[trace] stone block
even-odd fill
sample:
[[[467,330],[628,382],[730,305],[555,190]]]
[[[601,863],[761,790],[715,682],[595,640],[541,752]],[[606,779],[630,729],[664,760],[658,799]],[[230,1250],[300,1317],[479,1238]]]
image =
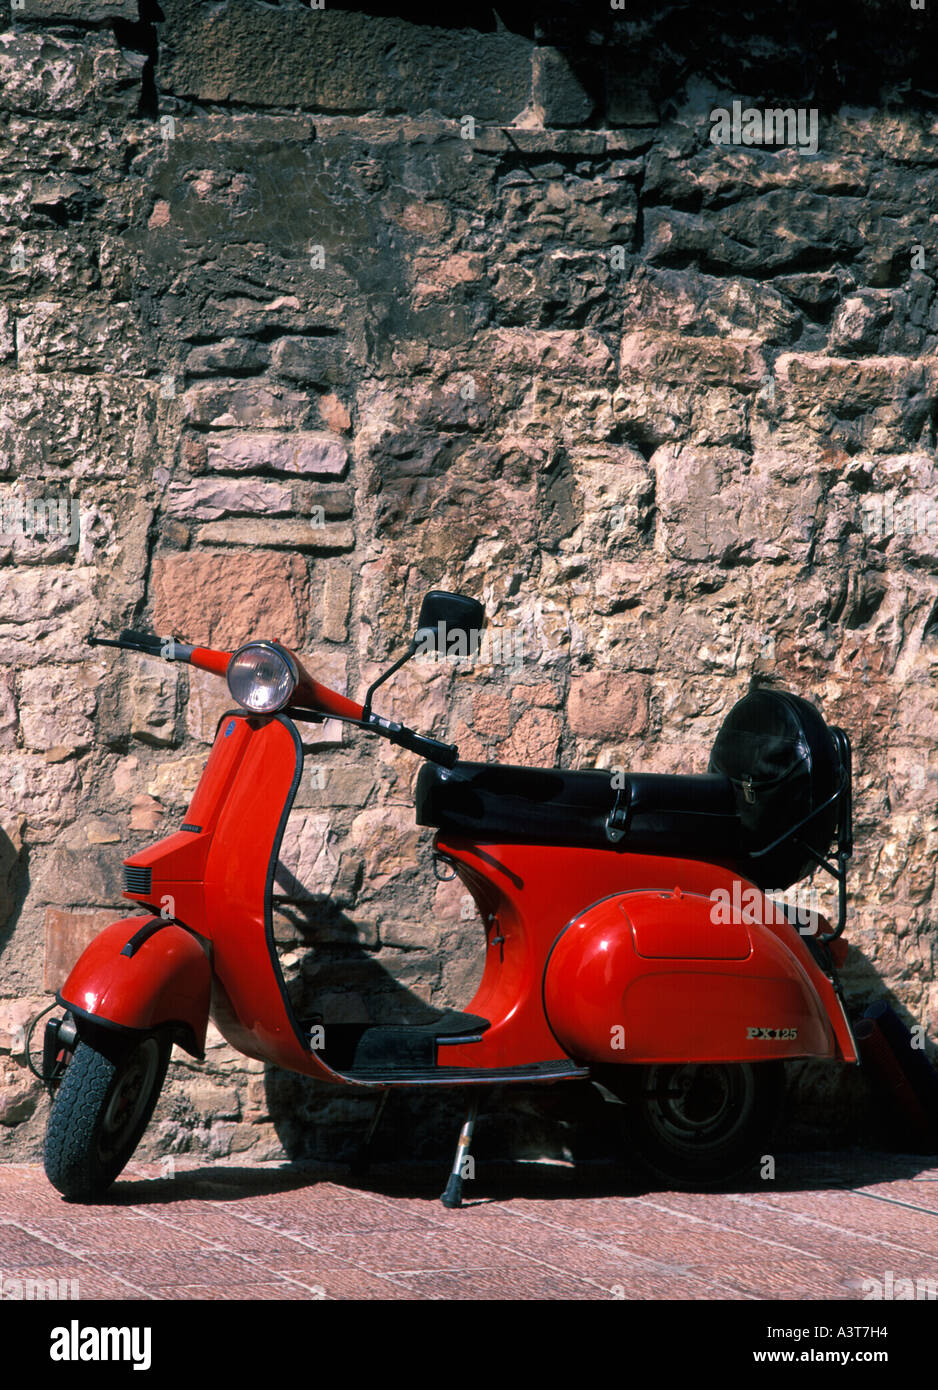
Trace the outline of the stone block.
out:
[[[225,383],[207,382],[190,387],[181,399],[184,419],[196,427],[217,429],[265,426],[278,428],[303,425],[310,411],[310,402],[305,394],[266,382],[260,383],[233,380]]]
[[[219,721],[223,715],[233,707],[234,703],[226,681],[212,673],[189,667],[189,692],[186,704],[186,727],[190,736],[204,743],[212,743],[215,738]]]
[[[507,31],[488,33],[435,28],[356,12],[280,8],[275,12],[238,0],[196,12],[183,0],[167,0],[161,34],[161,90],[201,101],[340,112],[433,110],[455,118],[471,113],[479,123],[512,121],[529,103],[531,88],[531,41]]]
[[[767,364],[758,341],[715,337],[700,337],[651,331],[644,327],[623,337],[620,349],[619,368],[621,376],[634,375],[642,381],[678,382],[702,388],[725,384],[741,389],[755,390],[767,377]]]
[[[270,351],[266,346],[243,338],[226,338],[213,343],[202,344],[191,349],[185,361],[186,372],[193,376],[226,374],[234,372],[261,370],[269,363]]]
[[[41,754],[18,752],[5,754],[3,776],[0,788],[0,810],[5,818],[20,814],[26,817],[31,836],[40,839],[49,839],[75,818],[78,806],[79,778],[74,761],[50,763]]]
[[[55,23],[99,24],[104,21],[117,19],[133,23],[137,22],[139,15],[136,0],[22,0],[22,6],[16,10],[19,21]]]
[[[341,477],[347,465],[348,451],[342,440],[329,433],[313,431],[269,431],[234,432],[209,439],[206,465],[211,469],[230,471],[273,471],[325,477]]]
[[[284,835],[274,876],[275,892],[291,901],[301,902],[329,893],[335,881],[339,863],[339,858],[333,847],[335,833],[332,814],[324,812],[298,810],[291,813]]]
[[[22,1066],[9,1057],[0,1056],[0,1125],[11,1128],[26,1121],[32,1116],[43,1093],[42,1083]]]
[[[347,625],[351,595],[352,573],[350,569],[332,563],[327,569],[319,603],[320,627],[321,636],[330,641],[343,642],[347,639],[348,630]]]
[[[0,817],[0,930],[2,930],[9,918],[14,906],[14,891],[15,875],[23,848],[23,832],[26,822],[24,815],[5,809]]]
[[[480,333],[473,356],[490,370],[500,371],[536,372],[547,377],[584,376],[595,382],[611,371],[613,360],[607,345],[599,334],[590,330],[536,330],[525,328],[497,328]]]
[[[160,763],[147,783],[146,792],[161,804],[179,810],[184,809],[190,802],[205,768],[204,752],[175,758]]]
[[[156,746],[171,746],[175,741],[177,697],[179,677],[178,667],[161,660],[139,657],[136,662],[130,684],[131,734],[142,742]]]
[[[0,106],[18,113],[58,120],[93,111],[131,119],[136,114],[144,56],[121,49],[110,33],[85,34],[81,40],[17,29],[0,33]]]
[[[560,742],[561,724],[559,716],[553,712],[530,708],[523,711],[514,724],[509,737],[498,744],[498,761],[509,764],[550,768],[556,766]]]
[[[44,986],[50,993],[60,990],[81,954],[104,929],[123,915],[132,915],[133,907],[128,902],[126,914],[112,910],[86,911],[75,909],[46,908],[45,917]]]
[[[87,373],[93,370],[106,375],[124,374],[143,374],[150,366],[149,354],[142,333],[138,314],[134,306],[96,301],[94,296],[84,295],[82,302],[82,313],[76,315],[74,304],[67,301],[42,301],[34,303],[16,320],[17,358],[19,369],[29,373]]]
[[[196,534],[197,544],[213,546],[242,546],[272,550],[279,549],[295,552],[332,552],[350,550],[355,546],[355,533],[349,525],[322,523],[317,515],[309,519],[277,520],[244,519],[227,521],[211,522],[199,528]]]
[[[149,430],[154,423],[159,384],[104,374],[32,373],[24,372],[0,373],[0,431],[4,440],[0,468],[22,477],[49,477],[56,467],[65,468],[67,477],[125,479],[139,469],[148,455]]]
[[[571,678],[568,702],[568,717],[571,731],[585,737],[618,739],[637,736],[645,732],[648,720],[648,690],[647,679],[637,674],[614,671],[594,671]]]
[[[740,532],[739,520],[745,498],[744,473],[749,460],[740,451],[664,446],[653,454],[651,463],[656,475],[656,498],[665,543],[671,553],[685,560],[717,561],[741,552],[747,544]]]
[[[194,520],[213,521],[228,516],[244,514],[263,515],[286,515],[293,511],[293,493],[288,485],[270,481],[200,477],[185,483],[172,483],[167,491],[165,504],[168,515]]]
[[[344,360],[344,353],[333,337],[297,337],[285,336],[275,342],[271,350],[271,366],[275,375],[291,382],[324,386],[345,384],[349,379],[349,369]]]
[[[301,646],[306,637],[308,604],[306,565],[299,556],[255,549],[234,554],[197,551],[156,555],[153,566],[152,589],[153,621],[156,631],[173,633],[186,640],[211,646],[233,649],[254,637],[275,638],[292,647]]]
[[[96,708],[96,692],[106,669],[99,661],[63,666],[43,666],[21,672],[19,692],[19,722],[25,749],[44,751],[57,747],[66,747],[74,751],[87,749],[94,740],[93,716]]]
[[[83,835],[65,843],[61,834],[53,844],[31,853],[31,893],[34,900],[60,907],[110,906],[121,902],[122,882],[121,864],[123,856],[119,846],[90,844]]]

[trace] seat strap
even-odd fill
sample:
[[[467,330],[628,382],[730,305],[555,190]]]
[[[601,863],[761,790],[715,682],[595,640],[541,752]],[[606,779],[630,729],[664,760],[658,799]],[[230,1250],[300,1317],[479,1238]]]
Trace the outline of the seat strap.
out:
[[[624,836],[628,827],[628,819],[631,801],[631,783],[627,779],[624,787],[617,788],[614,803],[605,820],[605,833],[608,840],[612,843],[618,843]]]

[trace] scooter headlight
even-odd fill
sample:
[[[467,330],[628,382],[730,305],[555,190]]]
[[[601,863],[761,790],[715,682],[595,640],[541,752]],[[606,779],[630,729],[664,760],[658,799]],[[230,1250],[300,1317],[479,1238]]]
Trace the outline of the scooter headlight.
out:
[[[232,696],[244,708],[254,713],[269,714],[282,709],[290,699],[299,681],[299,672],[291,655],[275,643],[256,642],[245,645],[233,654],[227,670],[227,682]]]

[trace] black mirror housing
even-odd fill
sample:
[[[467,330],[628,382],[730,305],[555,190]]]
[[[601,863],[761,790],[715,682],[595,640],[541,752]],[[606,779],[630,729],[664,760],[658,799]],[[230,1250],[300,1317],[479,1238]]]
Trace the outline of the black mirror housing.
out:
[[[444,656],[474,656],[478,651],[481,633],[486,621],[484,606],[476,600],[463,595],[434,590],[426,595],[421,605],[415,642],[418,649],[425,653],[436,652]]]

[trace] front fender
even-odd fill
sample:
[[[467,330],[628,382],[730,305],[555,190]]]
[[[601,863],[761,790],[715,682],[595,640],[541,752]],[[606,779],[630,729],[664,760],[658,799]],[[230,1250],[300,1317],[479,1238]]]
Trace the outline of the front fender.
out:
[[[79,1036],[87,1026],[140,1032],[171,1028],[175,1041],[195,1056],[203,1057],[210,1003],[212,970],[209,958],[199,939],[176,922],[138,916],[122,919],[105,928],[83,952],[56,998],[75,1015]]]
[[[714,923],[711,899],[677,890],[672,893],[644,891],[618,894],[598,902],[568,925],[555,943],[544,974],[544,1005],[552,1031],[565,1050],[578,1061],[601,1063],[737,1062],[792,1058],[845,1056],[846,1048],[840,1046],[839,1009],[831,983],[818,971],[793,928]]]

